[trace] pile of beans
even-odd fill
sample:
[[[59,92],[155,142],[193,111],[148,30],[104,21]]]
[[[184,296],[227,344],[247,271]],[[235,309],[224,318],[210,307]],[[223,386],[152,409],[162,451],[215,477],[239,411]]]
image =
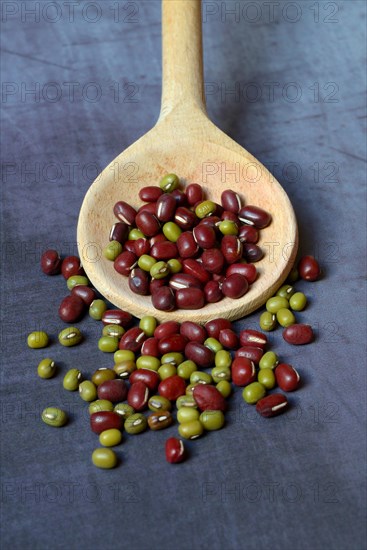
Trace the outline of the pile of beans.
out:
[[[132,313],[109,308],[91,287],[78,258],[70,256],[62,260],[57,251],[47,250],[41,258],[41,268],[46,275],[63,274],[70,292],[62,301],[58,314],[64,322],[74,323],[89,309],[89,317],[102,322],[103,327],[98,346],[101,351],[114,354],[114,365],[109,368],[100,368],[93,373],[90,380],[84,379],[81,371],[76,368],[70,369],[63,378],[63,388],[67,391],[78,391],[82,400],[88,403],[91,430],[98,435],[100,446],[92,452],[92,463],[101,468],[114,468],[118,463],[118,457],[111,448],[121,444],[123,430],[132,436],[148,429],[155,431],[167,428],[177,420],[179,438],[171,437],[167,439],[165,447],[166,460],[171,463],[181,462],[186,457],[184,441],[197,439],[206,432],[221,429],[224,425],[228,399],[234,388],[242,387],[242,397],[245,402],[256,407],[256,411],[263,417],[272,417],[283,412],[288,407],[288,399],[284,392],[292,392],[300,386],[300,376],[291,364],[281,362],[275,352],[266,350],[268,341],[265,333],[251,329],[242,329],[238,335],[230,321],[221,318],[208,321],[204,326],[188,321],[181,323],[170,321],[159,324],[153,316],[144,316],[136,327]],[[278,316],[278,321],[288,332],[284,337],[287,342],[298,345],[311,342],[313,336],[312,328],[306,325],[284,323],[286,313],[278,315],[283,309],[292,314],[288,306],[297,311],[301,311],[308,301],[303,294],[293,292],[294,288],[286,284],[266,303],[267,313]],[[315,258],[305,257],[300,260],[297,273],[292,271],[289,281],[293,283],[299,275],[306,280],[316,280],[321,273]],[[42,414],[42,420],[50,426],[59,427],[67,425],[67,414],[57,407],[47,407]],[[78,345],[84,337],[78,327],[70,326],[60,331],[58,338],[60,344],[66,347]],[[50,341],[46,332],[40,331],[28,334],[27,345],[34,349],[47,347]],[[55,362],[50,358],[44,358],[38,365],[37,374],[44,379],[52,378],[56,372]]]
[[[119,221],[112,226],[109,237],[110,242],[104,250],[104,257],[114,262],[114,267],[117,272],[127,277],[131,291],[140,295],[151,295],[152,304],[157,310],[170,311],[177,309],[200,309],[207,303],[215,303],[226,297],[237,299],[244,295],[257,276],[257,271],[253,263],[259,261],[264,255],[257,243],[259,239],[259,230],[265,228],[271,221],[271,215],[257,206],[243,205],[240,196],[229,188],[221,193],[221,204],[205,199],[203,187],[196,183],[189,184],[184,191],[179,189],[179,178],[174,174],[168,174],[162,178],[159,186],[146,186],[139,191],[139,199],[145,203],[136,211],[128,202],[120,201],[115,204],[113,211]]]

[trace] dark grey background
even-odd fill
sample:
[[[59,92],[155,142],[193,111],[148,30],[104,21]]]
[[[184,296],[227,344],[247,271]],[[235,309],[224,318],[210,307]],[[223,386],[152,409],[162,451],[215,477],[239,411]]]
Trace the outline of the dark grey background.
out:
[[[55,548],[199,549],[362,549],[366,547],[365,520],[365,232],[365,3],[359,0],[275,2],[205,2],[203,20],[208,111],[215,123],[269,167],[288,192],[298,217],[301,241],[300,252],[316,254],[325,272],[320,282],[296,284],[309,298],[309,308],[296,317],[315,326],[317,342],[298,350],[283,343],[280,329],[271,335],[272,349],[299,369],[304,382],[302,388],[290,397],[293,406],[286,415],[270,420],[263,419],[243,403],[239,390],[232,399],[227,428],[189,444],[191,459],[176,467],[164,462],[164,440],[177,430],[126,438],[118,451],[122,465],[112,472],[99,471],[91,465],[90,455],[98,440],[89,430],[86,411],[78,396],[62,391],[62,377],[68,368],[79,367],[87,376],[100,366],[112,366],[112,359],[96,349],[101,324],[86,318],[80,325],[87,338],[83,345],[65,351],[56,343],[61,324],[57,314],[58,303],[66,293],[64,280],[41,275],[38,261],[43,249],[56,246],[65,255],[76,251],[76,222],[83,196],[99,170],[120,152],[152,127],[159,113],[161,84],[160,7],[159,1],[78,2],[73,9],[62,2],[2,2],[2,268],[2,486],[2,548],[42,549]],[[41,410],[50,404],[60,405],[71,414],[70,426],[53,431],[39,420]],[[27,350],[26,334],[44,327],[53,337],[48,350]],[[36,365],[44,356],[52,356],[59,366],[58,376],[46,382],[36,376]],[[237,327],[257,327],[258,312],[238,322]]]

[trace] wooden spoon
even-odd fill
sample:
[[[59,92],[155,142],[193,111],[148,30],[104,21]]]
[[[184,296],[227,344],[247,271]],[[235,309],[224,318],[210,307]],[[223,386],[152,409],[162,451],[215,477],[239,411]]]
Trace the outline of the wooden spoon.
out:
[[[219,316],[234,320],[250,313],[264,304],[286,278],[294,263],[298,244],[297,224],[292,206],[284,190],[266,168],[248,152],[216,127],[207,117],[203,89],[201,10],[201,0],[162,0],[163,66],[163,82],[161,111],[157,123],[151,130],[123,152],[106,167],[87,192],[80,211],[77,233],[78,249],[86,274],[96,289],[114,305],[137,316],[152,315],[162,322],[168,320],[204,322]],[[175,172],[184,183],[196,182],[202,185],[208,198],[220,202],[221,191],[230,188],[238,192],[246,204],[256,205],[270,212],[272,217],[271,225],[261,231],[260,246],[265,252],[264,258],[256,264],[259,276],[245,296],[237,300],[226,298],[215,304],[210,304],[199,310],[180,310],[163,313],[152,306],[151,297],[133,294],[128,287],[128,279],[114,271],[113,263],[104,258],[102,252],[108,242],[109,230],[115,221],[112,208],[118,200],[125,200],[136,208],[141,204],[137,194],[144,185],[157,185],[163,175]]]

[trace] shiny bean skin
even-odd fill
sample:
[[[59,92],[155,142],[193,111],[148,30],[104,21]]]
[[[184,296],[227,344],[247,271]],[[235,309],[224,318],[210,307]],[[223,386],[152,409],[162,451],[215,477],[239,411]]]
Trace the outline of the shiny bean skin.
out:
[[[158,387],[158,391],[161,396],[165,397],[171,401],[177,400],[179,396],[185,395],[186,389],[186,384],[184,379],[177,375],[175,375],[165,379],[161,381]]]
[[[60,318],[65,322],[69,323],[73,323],[78,320],[82,317],[86,310],[86,305],[84,301],[79,297],[74,295],[67,295],[62,301],[59,307],[58,313]]]
[[[221,300],[224,296],[219,282],[212,280],[214,281],[210,281],[205,285],[204,290],[205,299],[207,303],[216,303]]]
[[[112,227],[110,231],[109,237],[109,241],[116,241],[121,244],[124,244],[128,237],[129,230],[129,226],[123,222],[116,222]]]
[[[191,275],[195,277],[200,280],[205,285],[210,279],[210,274],[206,270],[199,262],[192,258],[188,258],[183,261],[183,272]]]
[[[119,273],[125,276],[128,276],[132,268],[137,264],[138,258],[135,253],[128,251],[124,251],[114,260],[114,269]]]
[[[282,394],[272,394],[262,398],[256,404],[256,411],[260,414],[265,417],[272,417],[277,415],[283,412],[288,406],[288,402],[286,396]]]
[[[208,368],[213,365],[215,355],[213,351],[207,347],[203,345],[196,342],[189,342],[185,348],[185,355],[188,359],[192,361],[202,368]]]
[[[225,348],[234,350],[238,348],[239,343],[239,339],[236,333],[231,329],[222,329],[224,330],[220,331],[219,337],[219,341]]]
[[[231,372],[232,370],[232,380],[235,385],[240,386],[245,386],[255,381],[256,379],[256,372],[255,363],[249,359],[242,357],[237,357],[232,363]]]
[[[169,241],[165,241],[156,244],[151,248],[150,255],[157,260],[168,260],[177,257],[178,253],[178,249],[177,248],[176,243]]]
[[[183,352],[188,342],[187,338],[181,334],[171,334],[171,335],[164,337],[159,340],[158,348],[161,355],[172,352]]]
[[[151,246],[149,240],[144,238],[140,238],[131,242],[133,242],[133,251],[139,259],[142,255],[149,255],[151,248]]]
[[[180,257],[184,259],[187,258],[191,258],[195,256],[199,251],[199,247],[195,240],[192,231],[184,231],[180,236],[176,242],[177,247]]]
[[[185,458],[185,450],[183,442],[180,439],[173,437],[166,439],[165,448],[165,454],[167,462],[173,464],[182,462]]]
[[[274,372],[277,383],[280,389],[284,391],[294,391],[299,387],[300,383],[300,377],[297,371],[291,365],[284,363],[279,363]]]
[[[300,259],[298,266],[298,271],[300,276],[303,280],[312,282],[317,280],[321,274],[321,270],[319,265],[316,259],[312,256],[305,256]]]
[[[138,267],[136,267],[130,271],[129,275],[128,280],[129,287],[132,292],[139,295],[145,296],[149,294],[149,286],[150,282],[148,274],[144,271]]]
[[[227,263],[230,264],[236,263],[242,258],[243,250],[243,246],[241,242],[236,235],[224,235],[221,242],[221,251]]]
[[[165,192],[157,199],[156,206],[156,216],[159,221],[164,223],[173,220],[176,209],[176,201],[173,195]]]
[[[177,308],[182,309],[201,309],[205,304],[205,296],[203,290],[198,288],[192,287],[190,288],[186,288],[180,289],[176,291],[176,302]]]
[[[139,199],[145,202],[156,202],[163,193],[162,189],[159,188],[161,187],[155,186],[145,186],[139,190]]]
[[[311,325],[301,324],[295,324],[291,325],[284,329],[282,334],[285,341],[290,344],[295,345],[304,345],[309,343],[313,341],[314,337],[313,331]]]
[[[63,259],[61,266],[61,272],[63,276],[66,280],[75,275],[84,275],[84,270],[81,264],[80,259],[76,256],[68,256]]]
[[[121,430],[123,425],[123,418],[113,411],[100,411],[90,415],[90,422],[91,428],[93,432],[99,434],[108,429],[117,429]]]
[[[201,257],[203,266],[209,273],[221,274],[223,270],[225,262],[224,256],[220,250],[215,248],[211,248],[204,251]]]
[[[157,234],[160,230],[160,224],[158,220],[154,214],[146,211],[139,211],[135,219],[135,222],[139,230],[147,237],[151,237]]]
[[[258,364],[264,353],[264,349],[254,346],[243,346],[236,351],[235,355],[236,359],[238,357],[244,357],[249,359],[257,364]]]
[[[233,213],[237,214],[239,211],[241,207],[241,199],[239,195],[235,192],[231,190],[227,189],[227,190],[223,191],[221,195],[221,203],[224,209]]]
[[[254,227],[249,225],[243,225],[240,229],[238,235],[239,238],[241,242],[246,243],[251,243],[255,244],[258,242],[259,238],[259,234],[258,230]]]
[[[200,280],[195,277],[191,275],[184,273],[178,273],[171,276],[169,282],[169,286],[175,290],[178,290],[183,288],[196,287],[202,289],[202,284]]]
[[[216,387],[210,385],[204,384],[199,384],[193,388],[193,396],[198,406],[201,411],[208,410],[221,410],[223,413],[227,408],[227,404],[222,394],[218,391]]]
[[[180,332],[180,324],[176,321],[167,321],[158,325],[154,331],[154,337],[160,340],[171,335],[174,335]]]
[[[143,342],[141,349],[141,353],[142,355],[153,356],[157,358],[160,356],[158,345],[159,341],[158,338],[152,337],[149,338]]]
[[[175,213],[174,218],[174,222],[184,231],[190,230],[197,224],[198,220],[194,212],[185,207],[178,207]]]
[[[182,335],[186,337],[189,341],[196,342],[200,344],[204,344],[203,343],[207,337],[207,333],[204,327],[196,323],[189,321],[184,321],[180,326],[179,330]]]
[[[259,229],[264,228],[270,224],[271,218],[270,214],[264,210],[256,206],[250,205],[246,205],[241,208],[238,214],[240,220],[244,223],[255,227]]]
[[[93,301],[94,300],[95,300],[97,295],[96,294],[95,290],[87,286],[83,285],[77,285],[71,290],[71,294],[72,296],[76,296],[82,299],[85,304],[89,307]]]
[[[120,350],[130,350],[134,352],[134,353],[138,352],[141,348],[143,343],[146,338],[144,331],[138,327],[133,327],[124,334],[120,340],[119,347]]]
[[[216,242],[216,234],[213,228],[207,225],[197,225],[193,230],[194,239],[198,246],[204,249],[212,249]]]
[[[120,379],[114,379],[112,380],[108,380],[98,385],[97,391],[99,399],[107,400],[113,403],[117,403],[125,400],[127,396],[128,390],[126,385],[124,381]]]
[[[61,270],[61,266],[62,262],[61,258],[59,254],[56,250],[50,249],[44,252],[41,257],[41,268],[44,274],[51,276],[59,274]]]
[[[245,295],[248,290],[249,286],[247,279],[243,276],[239,274],[235,273],[227,277],[226,277],[222,285],[221,289],[224,295],[225,296],[230,298],[237,299]]]
[[[232,325],[230,321],[226,319],[222,318],[219,318],[209,321],[205,324],[205,328],[207,332],[208,336],[212,337],[218,340],[219,338],[220,331],[224,329],[232,329]]]
[[[234,263],[229,266],[226,270],[226,278],[236,273],[241,275],[245,277],[250,285],[256,280],[257,276],[257,271],[256,266],[250,263]]]
[[[240,331],[239,339],[240,341],[240,345],[244,347],[245,346],[254,346],[263,349],[267,346],[268,341],[266,335],[259,331],[251,329],[245,329]]]
[[[102,317],[102,322],[104,325],[115,324],[121,326],[124,328],[128,328],[132,321],[132,315],[126,311],[118,310],[106,310]]]
[[[189,184],[186,188],[186,194],[189,205],[192,206],[202,201],[204,196],[202,187],[199,184],[195,183],[191,183],[193,184]]]
[[[154,391],[157,389],[160,382],[160,378],[156,371],[142,368],[135,371],[130,375],[129,380],[130,383],[133,384],[137,382],[142,382],[148,387],[150,391]]]
[[[247,261],[250,262],[255,262],[259,261],[263,258],[264,254],[262,250],[258,245],[250,243],[244,243],[243,246],[243,254]]]
[[[123,201],[118,201],[114,206],[113,212],[117,219],[129,225],[133,225],[135,220],[136,214],[136,210],[129,204]]]
[[[145,383],[141,381],[137,381],[132,384],[131,385],[128,392],[127,399],[129,405],[134,408],[134,410],[139,412],[144,410],[148,408],[149,391],[149,387]]]
[[[173,311],[176,307],[175,297],[174,292],[170,287],[163,286],[157,289],[154,293],[151,298],[153,306],[157,309],[163,311]]]

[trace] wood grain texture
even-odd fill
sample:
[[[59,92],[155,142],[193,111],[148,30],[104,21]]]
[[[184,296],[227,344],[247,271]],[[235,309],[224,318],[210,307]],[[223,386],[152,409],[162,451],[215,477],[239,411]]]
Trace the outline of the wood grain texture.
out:
[[[84,268],[93,285],[112,303],[138,317],[153,315],[160,321],[171,319],[182,321],[189,319],[202,323],[217,316],[234,320],[246,315],[263,305],[285,279],[294,263],[298,245],[298,232],[293,208],[283,188],[259,161],[215,126],[207,117],[203,93],[200,0],[163,0],[162,30],[163,34],[163,86],[161,114],[157,123],[150,131],[123,152],[105,169],[88,190],[80,211],[77,234],[78,247]],[[260,206],[272,214],[272,224],[261,232],[260,245],[265,251],[264,259],[256,264],[259,276],[246,295],[238,300],[224,299],[218,303],[207,305],[201,310],[180,310],[167,313],[153,309],[150,297],[135,295],[129,290],[127,278],[114,271],[113,263],[103,258],[102,251],[107,243],[110,227],[114,223],[113,206],[119,200],[126,200],[135,207],[139,206],[138,191],[145,185],[157,184],[163,175],[172,172],[177,173],[184,184],[194,182],[202,184],[207,197],[219,202],[221,192],[228,187],[238,192],[245,203]]]

